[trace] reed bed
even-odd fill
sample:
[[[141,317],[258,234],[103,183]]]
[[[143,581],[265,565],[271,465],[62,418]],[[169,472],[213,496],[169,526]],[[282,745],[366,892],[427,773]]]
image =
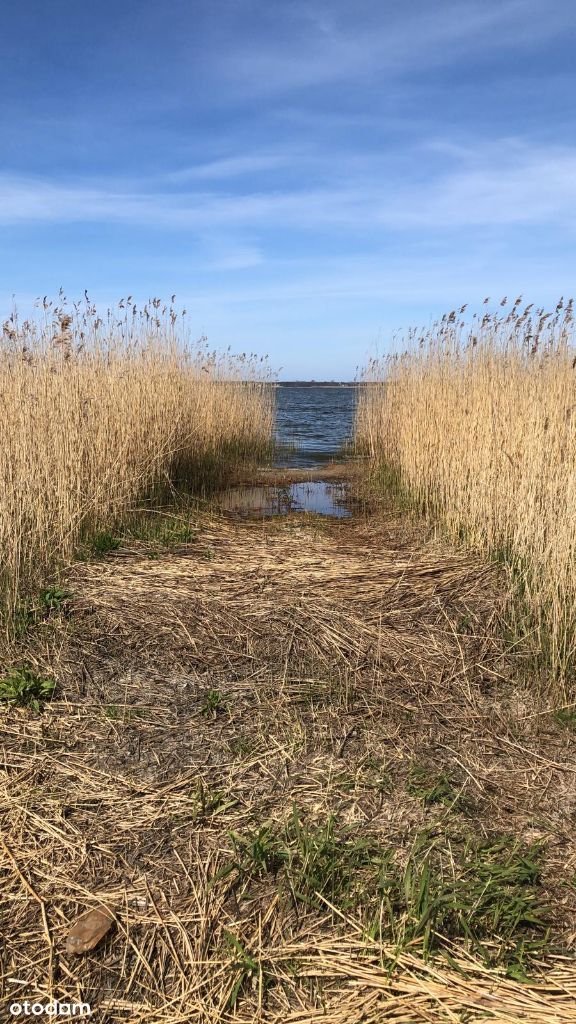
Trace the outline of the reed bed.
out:
[[[410,331],[405,351],[370,364],[358,410],[356,433],[358,442],[384,471],[387,483],[408,493],[421,510],[442,521],[451,537],[503,561],[508,570],[515,597],[513,616],[514,638],[529,635],[549,678],[559,682],[565,696],[574,693],[576,638],[576,350],[574,346],[573,303],[560,301],[553,313],[521,307],[521,298],[508,307],[503,299],[499,313],[475,314],[471,320],[464,317],[466,306],[445,316],[427,332]]]
[[[38,318],[20,323],[15,314],[4,324],[0,349],[0,604],[7,629],[14,626],[25,602],[53,582],[60,566],[70,560],[79,546],[102,531],[109,531],[136,501],[157,500],[179,488],[199,492],[228,479],[242,463],[265,452],[272,436],[273,391],[266,363],[247,356],[236,358],[209,351],[204,338],[192,343],[184,315],[154,299],[139,312],[129,297],[102,318],[89,300],[69,306],[62,295],[58,306],[44,299]]]

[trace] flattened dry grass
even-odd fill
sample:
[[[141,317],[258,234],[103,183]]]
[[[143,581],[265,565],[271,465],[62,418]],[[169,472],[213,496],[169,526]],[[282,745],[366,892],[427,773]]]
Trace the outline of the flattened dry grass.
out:
[[[273,392],[265,365],[245,357],[220,356],[208,350],[204,339],[191,343],[185,319],[155,298],[141,312],[127,299],[102,319],[89,301],[79,306],[44,302],[41,320],[21,323],[14,316],[4,324],[0,342],[0,624],[9,632],[18,631],[22,611],[41,589],[55,582],[59,571],[86,540],[106,536],[133,503],[147,499],[156,503],[178,486],[198,493],[232,477],[248,460],[258,459],[272,440]]]
[[[4,890],[2,976],[7,998],[25,994],[9,978],[26,980],[26,993],[89,1001],[102,1021],[268,1024],[495,1020],[509,1024],[573,1021],[576,980],[572,954],[576,933],[576,847],[571,823],[575,764],[571,733],[522,689],[496,630],[502,602],[497,570],[431,540],[422,525],[385,513],[319,525],[315,517],[293,516],[274,522],[251,522],[197,515],[190,539],[149,559],[150,542],[131,537],[102,561],[75,565],[65,582],[74,597],[59,630],[39,631],[35,671],[57,667],[59,690],[40,716],[14,708],[4,717],[1,798]],[[115,927],[99,948],[81,958],[65,953],[67,926],[83,909],[101,904],[115,913]]]
[[[511,306],[502,301],[503,311],[463,319],[464,309],[451,312],[427,332],[410,332],[405,352],[369,366],[358,410],[357,433],[358,441],[385,470],[385,485],[403,489],[422,510],[443,522],[451,538],[500,560],[508,569],[515,593],[512,627],[517,639],[527,636],[548,680],[556,679],[555,691],[574,698],[576,653],[576,348],[574,344],[573,301],[559,303],[554,313],[522,307],[520,297]]]

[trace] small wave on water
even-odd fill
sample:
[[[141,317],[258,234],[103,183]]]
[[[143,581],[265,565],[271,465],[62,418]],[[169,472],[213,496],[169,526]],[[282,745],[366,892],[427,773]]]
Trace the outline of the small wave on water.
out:
[[[308,385],[304,386],[279,384],[276,389],[276,439],[277,449],[274,463],[275,467],[314,467],[344,456],[343,451],[352,438],[357,392],[356,386],[320,386]]]

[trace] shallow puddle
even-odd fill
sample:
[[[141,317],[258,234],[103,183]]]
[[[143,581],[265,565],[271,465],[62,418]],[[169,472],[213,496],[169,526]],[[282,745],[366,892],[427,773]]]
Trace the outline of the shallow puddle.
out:
[[[316,481],[306,481],[283,486],[270,485],[265,486],[238,487],[222,492],[218,497],[218,506],[242,516],[266,516],[285,515],[294,512],[309,512],[339,518],[348,517],[351,513],[346,501],[347,497],[347,485],[340,482]]]

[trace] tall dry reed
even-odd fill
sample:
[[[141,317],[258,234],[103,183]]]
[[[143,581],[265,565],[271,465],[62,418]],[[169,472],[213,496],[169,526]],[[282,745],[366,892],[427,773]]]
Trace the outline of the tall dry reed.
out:
[[[424,511],[443,520],[451,536],[504,561],[515,587],[517,609],[553,674],[567,688],[574,677],[576,654],[576,371],[572,299],[566,306],[561,299],[554,313],[522,307],[520,298],[510,308],[503,299],[504,311],[462,319],[466,306],[447,315],[427,333],[410,332],[405,352],[371,363],[359,404],[356,428],[358,442],[412,495]]]
[[[199,491],[225,477],[245,458],[261,454],[271,440],[273,415],[273,391],[266,364],[249,357],[220,356],[208,350],[204,339],[191,344],[184,316],[155,298],[139,312],[129,298],[101,318],[88,299],[69,308],[62,296],[58,306],[44,300],[39,318],[19,323],[16,313],[4,324],[0,354],[0,608],[8,626],[22,597],[48,582],[60,564],[71,558],[80,540],[96,531],[108,529],[136,501],[159,496],[173,486]]]

